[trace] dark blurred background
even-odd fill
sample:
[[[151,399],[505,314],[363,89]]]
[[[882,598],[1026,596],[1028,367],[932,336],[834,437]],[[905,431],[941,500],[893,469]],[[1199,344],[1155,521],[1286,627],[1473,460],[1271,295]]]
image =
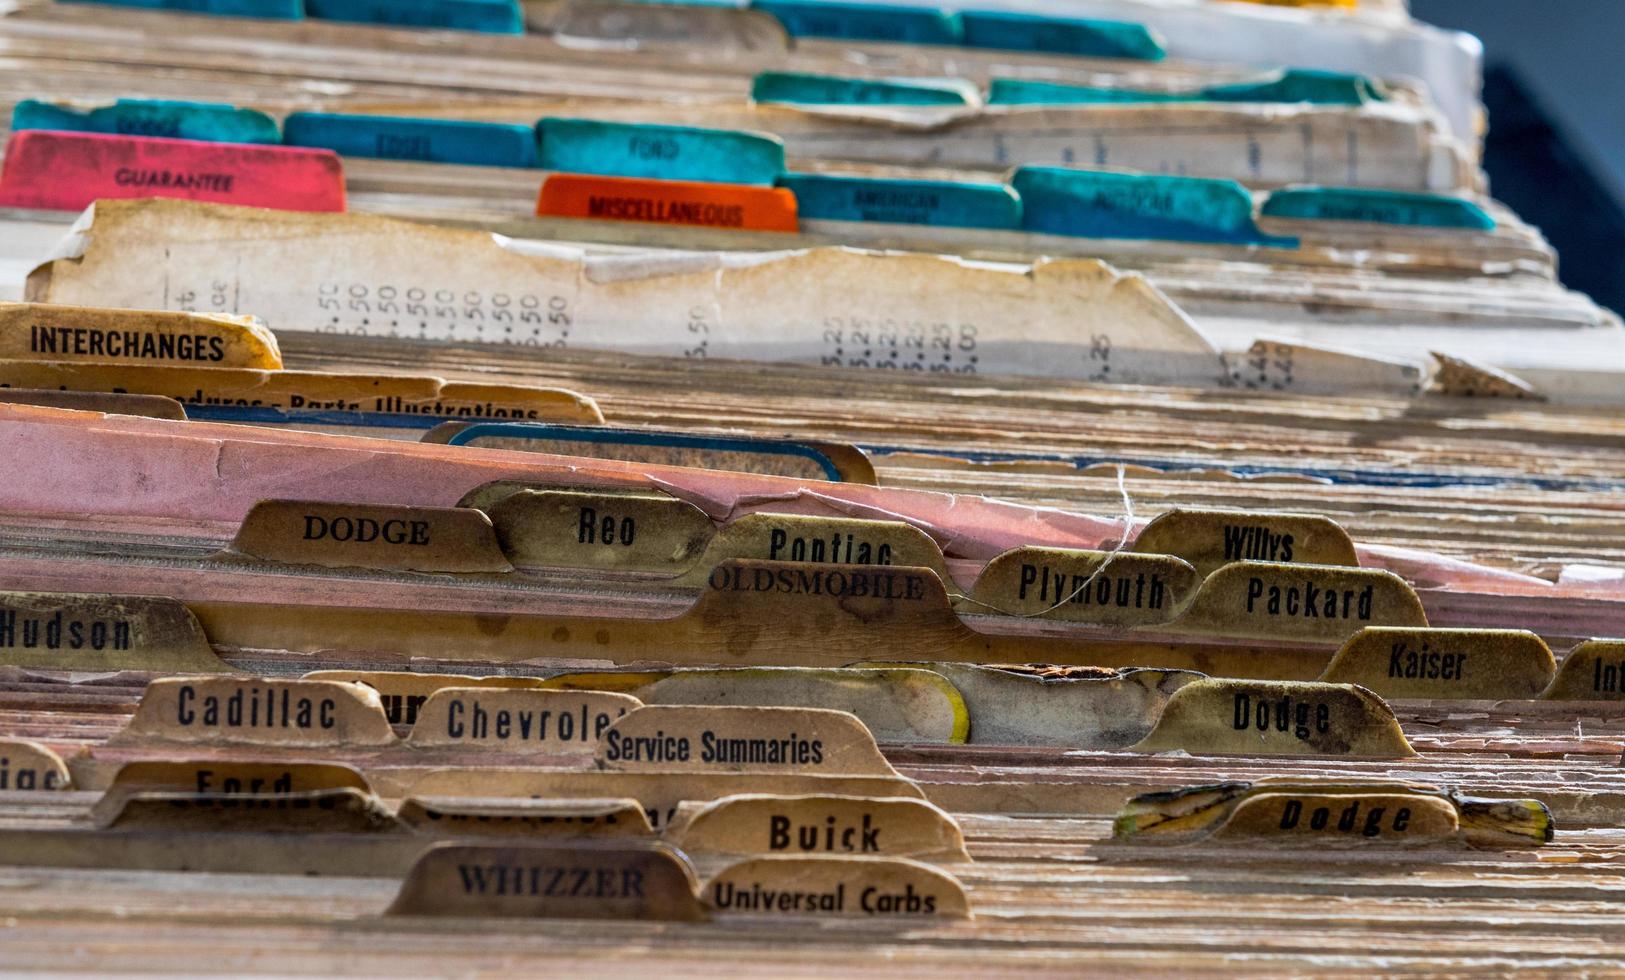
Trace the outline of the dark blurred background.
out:
[[[1485,100],[1490,121],[1485,160],[1493,194],[1540,228],[1558,250],[1562,282],[1616,311],[1625,310],[1625,212],[1620,191],[1625,187],[1625,61],[1619,50],[1625,39],[1625,0],[1411,0],[1412,13],[1418,20],[1471,33],[1481,38],[1485,51]]]

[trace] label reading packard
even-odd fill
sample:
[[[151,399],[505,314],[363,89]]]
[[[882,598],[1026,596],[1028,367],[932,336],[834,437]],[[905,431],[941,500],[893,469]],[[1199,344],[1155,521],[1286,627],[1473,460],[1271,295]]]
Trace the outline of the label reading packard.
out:
[[[1375,586],[1367,585],[1363,590],[1326,588],[1305,577],[1302,586],[1272,584],[1257,575],[1248,578],[1245,610],[1250,615],[1260,613],[1276,616],[1370,621],[1372,613]]]

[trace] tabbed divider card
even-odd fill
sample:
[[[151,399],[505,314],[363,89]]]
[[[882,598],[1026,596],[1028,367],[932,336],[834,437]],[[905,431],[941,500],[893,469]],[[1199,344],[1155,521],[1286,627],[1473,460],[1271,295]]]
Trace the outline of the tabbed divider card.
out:
[[[535,169],[538,161],[535,130],[530,126],[480,121],[317,112],[295,112],[283,119],[284,142],[289,145],[324,148],[345,156],[421,162]]]
[[[1224,565],[1239,561],[1354,566],[1360,565],[1353,541],[1341,526],[1322,515],[1260,511],[1238,511],[1178,508],[1158,515],[1142,528],[1134,540],[1133,551],[1174,555],[1190,563],[1205,578]]]
[[[69,770],[60,755],[49,747],[34,740],[4,736],[0,741],[0,792],[15,793],[51,793],[76,789]]]
[[[1535,633],[1519,630],[1401,628],[1368,626],[1349,638],[1332,659],[1321,679],[1328,682],[1359,684],[1386,698],[1522,700],[1537,698],[1552,685],[1557,669],[1551,649]]]
[[[138,746],[151,744],[185,746],[246,745],[298,748],[355,749],[392,747],[399,744],[375,690],[360,684],[330,681],[199,676],[160,678],[149,682],[132,718],[108,744]]]
[[[1264,217],[1316,221],[1355,222],[1402,226],[1460,230],[1486,233],[1496,230],[1496,221],[1479,204],[1465,198],[1434,194],[1412,193],[1364,188],[1314,187],[1290,187],[1272,192],[1264,199],[1260,212]]]
[[[751,0],[750,9],[769,14],[778,19],[792,37],[815,37],[862,41],[876,41],[913,44],[957,45],[963,42],[963,28],[960,15],[943,10],[880,3],[830,2],[823,0]]]
[[[339,159],[329,151],[289,147],[47,130],[24,130],[11,135],[0,174],[0,207],[78,212],[101,199],[162,197],[308,212],[343,212],[346,208],[345,182]]]
[[[66,3],[108,5],[158,11],[208,14],[221,16],[284,20],[302,20],[305,16],[305,0],[59,0]]]
[[[501,574],[513,571],[496,538],[490,519],[483,512],[465,508],[403,507],[269,499],[256,505],[245,517],[225,557],[242,556],[287,564],[406,571]]]
[[[952,78],[930,79],[916,78],[874,79],[784,71],[767,71],[756,75],[751,84],[751,99],[756,103],[821,106],[978,106],[981,101],[980,93],[965,80]]]
[[[1578,644],[1565,655],[1550,686],[1541,696],[1547,700],[1608,701],[1625,700],[1625,639],[1591,639]]]
[[[1184,104],[1210,102],[1268,103],[1358,106],[1387,99],[1380,84],[1360,76],[1331,72],[1287,68],[1261,81],[1208,86],[1190,90],[1147,89],[1127,87],[1102,87],[1017,78],[993,78],[989,84],[988,104],[1012,106],[1033,105],[1066,105],[1108,103]]]
[[[629,429],[606,425],[589,427],[532,423],[447,422],[424,434],[424,441],[467,446],[630,461],[792,477],[823,482],[842,482],[876,485],[878,481],[871,461],[860,448],[848,444],[788,439],[774,439],[656,429]],[[481,500],[518,489],[547,489],[541,485],[527,487],[516,481],[497,481]],[[489,508],[473,501],[476,491],[471,491],[459,505]]]
[[[28,99],[16,104],[11,117],[11,131],[40,130],[87,132],[114,135],[156,137],[226,143],[274,145],[283,142],[276,121],[265,113],[221,103],[142,99],[120,99],[111,104],[85,109]]]
[[[0,359],[34,361],[278,370],[284,366],[276,337],[257,318],[223,313],[195,313],[65,306],[46,304],[0,302]]]
[[[1204,755],[1344,756],[1358,758],[1404,759],[1415,755],[1391,710],[1381,698],[1356,685],[1309,682],[1281,682],[1204,679],[1185,685],[1172,695],[1150,735],[1130,749],[1141,752],[1179,751]]]
[[[1002,553],[986,563],[965,600],[955,601],[960,614],[993,613],[1122,627],[1151,626],[1173,622],[1186,611],[1202,583],[1193,565],[1173,555],[1024,547]]]
[[[1549,807],[1534,799],[1489,799],[1463,795],[1457,791],[1415,783],[1282,779],[1253,782],[1240,781],[1139,795],[1129,801],[1114,821],[1113,838],[1132,844],[1172,844],[1207,843],[1246,846],[1250,843],[1284,846],[1464,846],[1497,849],[1533,847],[1552,842],[1555,826]]]
[[[778,179],[779,186],[795,193],[799,218],[831,221],[888,223],[1017,231],[1021,226],[1022,203],[1012,188],[999,184],[929,180],[864,178],[822,174],[788,174]]]
[[[794,232],[799,228],[796,198],[792,192],[783,188],[701,181],[595,176],[554,172],[543,180],[536,208],[537,216],[653,223],[745,231]]]
[[[307,17],[317,19],[371,24],[391,27],[432,28],[495,34],[519,35],[524,33],[523,12],[518,0],[304,0]]]
[[[196,617],[180,601],[154,596],[126,596],[8,591],[0,593],[0,664],[14,668],[104,671],[128,670],[191,673],[229,673],[232,669],[218,658]]]
[[[962,43],[970,47],[1070,55],[1082,57],[1159,61],[1167,56],[1158,34],[1143,25],[1120,21],[1055,17],[1005,11],[965,11],[959,15],[963,29]]]
[[[1021,165],[1009,178],[1023,203],[1023,226],[1030,231],[1070,236],[1107,239],[1144,239],[1297,248],[1299,239],[1266,234],[1255,224],[1253,200],[1246,188],[1232,180],[1128,174]]]
[[[784,146],[777,137],[758,133],[679,126],[615,122],[576,118],[544,117],[536,125],[540,167],[556,173],[642,179],[770,186],[785,170]]]
[[[877,798],[825,795],[742,794],[682,808],[664,836],[667,841],[691,854],[818,856],[871,856],[904,857],[943,863],[970,862],[961,828],[951,815],[928,801],[903,797]]]

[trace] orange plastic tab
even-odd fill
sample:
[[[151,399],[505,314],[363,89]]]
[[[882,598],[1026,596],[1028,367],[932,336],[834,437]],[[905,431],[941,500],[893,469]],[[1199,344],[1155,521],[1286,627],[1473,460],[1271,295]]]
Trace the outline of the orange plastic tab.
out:
[[[542,186],[536,212],[540,216],[632,221],[731,229],[793,232],[798,230],[796,198],[788,189],[733,184],[562,174],[548,175]]]

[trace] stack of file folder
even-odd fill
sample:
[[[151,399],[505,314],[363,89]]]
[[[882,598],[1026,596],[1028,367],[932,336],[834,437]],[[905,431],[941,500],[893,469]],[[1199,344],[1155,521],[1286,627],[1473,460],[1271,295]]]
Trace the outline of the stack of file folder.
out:
[[[1416,22],[1398,0],[762,0],[726,4],[577,0],[23,0],[0,17],[0,450],[0,866],[0,961],[17,971],[458,974],[492,971],[702,975],[1615,972],[1625,825],[1625,333],[1616,315],[1559,283],[1555,251],[1487,187],[1477,41]]]

